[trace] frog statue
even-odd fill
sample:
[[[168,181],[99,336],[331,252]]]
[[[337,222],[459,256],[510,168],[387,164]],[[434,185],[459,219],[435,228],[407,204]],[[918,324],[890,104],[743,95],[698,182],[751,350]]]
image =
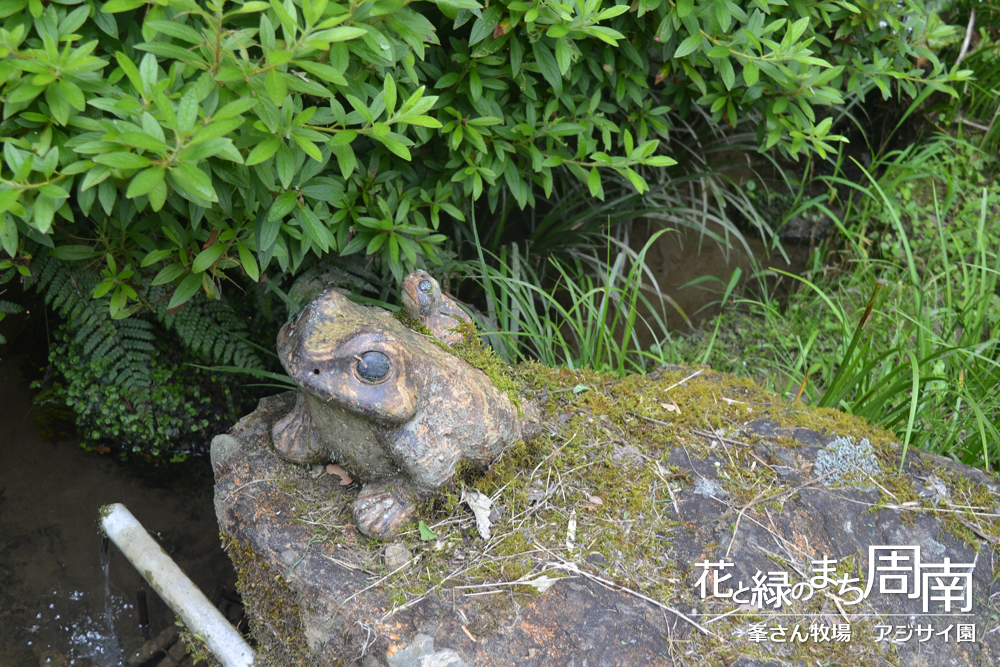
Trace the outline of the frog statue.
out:
[[[271,428],[274,447],[281,457],[296,463],[337,462],[363,487],[351,510],[359,531],[375,538],[387,538],[399,533],[420,499],[428,497],[452,479],[460,459],[486,466],[517,440],[533,437],[539,430],[537,410],[524,399],[519,407],[484,374],[428,336],[409,329],[386,310],[356,304],[334,289],[326,289],[281,328],[276,343],[281,363],[299,387],[294,408]],[[470,319],[425,271],[418,271],[403,279],[403,303],[408,313],[448,346],[462,339],[452,328]]]

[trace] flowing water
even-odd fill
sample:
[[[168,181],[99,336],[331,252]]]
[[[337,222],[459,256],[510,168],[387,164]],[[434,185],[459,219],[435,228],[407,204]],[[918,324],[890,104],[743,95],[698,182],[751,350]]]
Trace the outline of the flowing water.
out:
[[[221,547],[212,502],[212,478],[209,464],[204,458],[142,470],[81,449],[57,424],[49,424],[41,436],[33,418],[29,384],[45,366],[45,327],[37,313],[22,315],[14,331],[7,320],[3,332],[11,343],[0,347],[0,649],[0,667],[72,666],[113,667],[127,663],[143,643],[135,607],[138,590],[146,589],[152,635],[174,623],[175,616],[113,545],[103,554],[97,510],[107,503],[123,502],[208,597],[215,602],[235,599],[235,573]]]

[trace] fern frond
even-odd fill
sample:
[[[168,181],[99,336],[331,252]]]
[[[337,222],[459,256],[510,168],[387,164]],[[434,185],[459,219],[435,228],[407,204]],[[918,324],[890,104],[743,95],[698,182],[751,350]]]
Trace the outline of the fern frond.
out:
[[[91,293],[101,277],[78,263],[63,262],[39,252],[31,264],[38,291],[44,293],[46,303],[66,321],[54,332],[50,361],[65,380],[65,402],[74,410],[79,431],[87,441],[112,441],[129,453],[158,456],[204,447],[210,434],[226,428],[240,415],[241,405],[232,399],[233,381],[209,377],[205,371],[180,365],[192,359],[188,351],[222,358],[244,367],[262,367],[251,343],[222,332],[221,327],[248,334],[245,322],[223,304],[196,298],[171,317],[160,309],[158,322],[150,312],[116,320],[110,316],[107,299],[94,300]],[[154,303],[167,303],[165,287],[147,287],[144,294]],[[172,327],[180,335],[165,340],[165,328]],[[210,397],[220,395],[222,400],[214,403]],[[177,346],[174,339],[179,337],[183,345]]]
[[[0,299],[0,314],[6,315],[7,314],[14,314],[22,312],[22,307],[18,304]]]
[[[78,346],[85,361],[99,361],[106,381],[113,384],[124,395],[129,396],[130,403],[149,415],[143,419],[152,432],[153,421],[149,389],[152,383],[149,369],[154,350],[148,341],[154,339],[151,323],[139,318],[113,320],[104,302],[91,298],[92,290],[99,277],[92,271],[71,269],[66,263],[41,254],[36,257],[33,265],[38,271],[37,291],[45,291],[45,302],[67,321],[72,333],[65,336]]]
[[[246,322],[241,318],[222,300],[209,300],[200,293],[172,315],[165,312],[165,300],[160,300],[158,315],[167,329],[175,332],[186,348],[206,359],[221,365],[232,364],[250,370],[263,370],[265,366],[252,345],[245,339],[249,334]]]

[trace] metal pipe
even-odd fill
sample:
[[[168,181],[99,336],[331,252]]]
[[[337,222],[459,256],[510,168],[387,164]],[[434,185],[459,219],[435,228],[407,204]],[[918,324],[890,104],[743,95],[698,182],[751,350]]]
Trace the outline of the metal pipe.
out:
[[[101,522],[103,530],[156,592],[181,618],[190,631],[200,637],[224,667],[248,667],[253,664],[255,655],[242,636],[150,536],[130,512],[121,503],[102,507]]]

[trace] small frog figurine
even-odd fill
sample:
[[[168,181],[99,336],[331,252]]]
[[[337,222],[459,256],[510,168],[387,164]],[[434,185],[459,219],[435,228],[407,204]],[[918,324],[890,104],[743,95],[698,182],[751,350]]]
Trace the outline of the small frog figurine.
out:
[[[424,271],[418,270],[408,275],[404,280],[402,286],[402,302],[407,314],[424,324],[434,335],[450,347],[461,341],[463,334],[453,329],[462,323],[471,322],[470,316],[447,295],[443,293],[437,280]]]
[[[520,408],[481,371],[441,347],[437,342],[408,328],[385,310],[356,304],[330,288],[321,293],[280,329],[277,346],[281,363],[299,387],[294,409],[272,427],[272,440],[279,455],[296,463],[335,461],[364,486],[352,509],[354,520],[361,533],[382,539],[398,534],[415,509],[417,501],[430,495],[453,478],[459,459],[486,466],[515,441],[532,437],[539,432],[537,410],[524,399]],[[421,271],[406,278],[404,285],[414,285],[421,294],[443,297],[437,282]],[[432,315],[417,317],[438,335],[449,334]],[[424,280],[431,282],[431,293],[420,288]]]

